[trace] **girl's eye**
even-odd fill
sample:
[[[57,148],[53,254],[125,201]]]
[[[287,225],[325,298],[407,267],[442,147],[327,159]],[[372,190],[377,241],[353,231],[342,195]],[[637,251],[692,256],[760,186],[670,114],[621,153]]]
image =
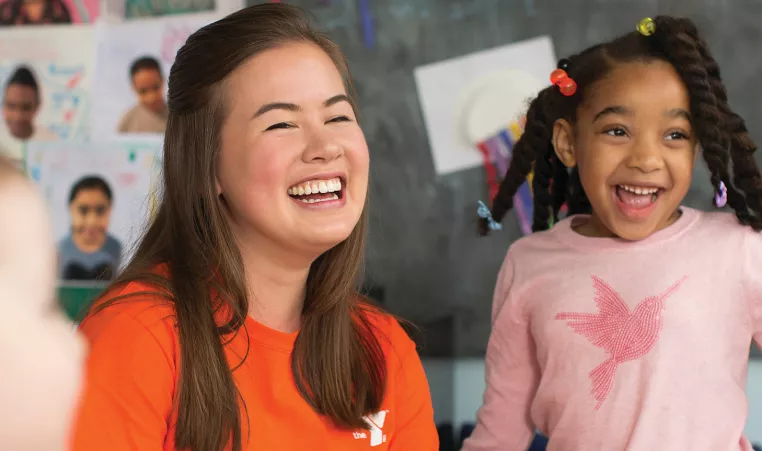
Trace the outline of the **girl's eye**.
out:
[[[670,140],[688,140],[689,138],[687,134],[683,132],[677,131],[673,132],[671,132],[667,135],[667,139]]]
[[[352,120],[345,116],[339,116],[329,120],[328,122],[349,122]]]
[[[604,134],[606,134],[610,136],[620,137],[624,137],[628,136],[626,130],[620,127],[614,127],[604,131]]]
[[[290,124],[283,122],[281,123],[274,124],[267,128],[266,130],[284,129],[293,127]]]

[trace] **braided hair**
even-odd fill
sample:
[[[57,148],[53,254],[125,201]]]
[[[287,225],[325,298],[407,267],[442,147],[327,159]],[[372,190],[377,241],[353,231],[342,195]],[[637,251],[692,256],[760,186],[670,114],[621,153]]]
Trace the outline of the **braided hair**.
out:
[[[720,69],[693,22],[689,19],[661,16],[655,18],[655,33],[648,37],[634,31],[603,44],[596,45],[568,58],[567,74],[578,84],[576,94],[566,97],[554,85],[542,90],[530,104],[527,114],[525,131],[513,149],[513,158],[493,202],[492,217],[498,223],[513,206],[514,195],[534,169],[532,185],[534,200],[533,231],[547,230],[549,225],[558,221],[560,208],[565,202],[569,214],[591,213],[591,206],[583,189],[577,168],[567,169],[556,155],[552,143],[553,123],[562,118],[574,123],[577,109],[584,99],[588,89],[607,75],[618,64],[636,61],[663,60],[672,65],[685,85],[690,98],[690,108],[698,140],[714,187],[724,183],[727,188],[728,203],[741,223],[762,231],[762,179],[753,155],[756,147],[748,132],[744,120],[730,108],[725,87],[720,76]],[[479,233],[486,236],[489,231],[487,219],[479,218]]]

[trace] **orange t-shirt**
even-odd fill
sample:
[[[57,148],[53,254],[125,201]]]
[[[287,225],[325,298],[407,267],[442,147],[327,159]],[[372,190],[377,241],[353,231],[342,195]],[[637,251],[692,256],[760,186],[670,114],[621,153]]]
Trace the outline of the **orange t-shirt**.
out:
[[[335,451],[348,450],[434,451],[438,449],[438,439],[427,380],[414,345],[395,319],[376,312],[371,319],[386,337],[379,337],[387,362],[387,387],[381,411],[370,418],[373,425],[370,431],[337,429],[327,418],[315,413],[299,394],[293,381],[290,356],[297,333],[278,332],[247,317],[248,341],[245,333],[238,333],[225,349],[231,368],[236,366],[250,345],[248,359],[232,373],[248,411],[251,431],[242,412],[244,451]],[[73,451],[175,451],[174,441],[176,418],[173,402],[177,387],[180,351],[172,304],[157,298],[143,296],[113,305],[84,321],[81,329],[91,346],[86,369],[87,382],[73,433]],[[150,288],[132,282],[117,294],[145,291]]]

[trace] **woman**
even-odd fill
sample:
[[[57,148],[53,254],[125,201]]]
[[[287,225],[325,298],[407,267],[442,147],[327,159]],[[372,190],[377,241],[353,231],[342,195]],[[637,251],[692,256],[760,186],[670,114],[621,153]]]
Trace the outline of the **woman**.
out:
[[[179,51],[169,77],[169,113],[165,140],[163,197],[159,210],[129,265],[81,325],[92,347],[87,369],[88,384],[74,435],[74,450],[355,450],[435,450],[438,446],[428,385],[415,347],[396,321],[359,298],[356,288],[363,256],[369,159],[367,145],[359,127],[346,62],[338,47],[310,25],[302,10],[283,4],[264,4],[243,9],[194,33]]]

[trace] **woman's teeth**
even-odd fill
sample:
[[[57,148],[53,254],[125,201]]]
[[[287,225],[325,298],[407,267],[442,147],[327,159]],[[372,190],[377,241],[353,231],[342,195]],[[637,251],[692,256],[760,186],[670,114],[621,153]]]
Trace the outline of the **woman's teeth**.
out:
[[[319,198],[301,198],[296,200],[298,200],[304,203],[317,203],[335,200],[339,199],[338,195],[334,193],[329,196],[331,197]]]
[[[330,193],[340,191],[342,188],[341,178],[332,178],[334,179],[322,180],[313,180],[289,187],[287,193],[293,196],[301,196],[322,193]]]

